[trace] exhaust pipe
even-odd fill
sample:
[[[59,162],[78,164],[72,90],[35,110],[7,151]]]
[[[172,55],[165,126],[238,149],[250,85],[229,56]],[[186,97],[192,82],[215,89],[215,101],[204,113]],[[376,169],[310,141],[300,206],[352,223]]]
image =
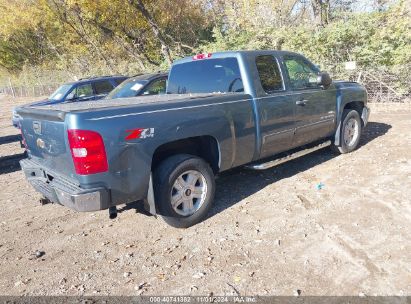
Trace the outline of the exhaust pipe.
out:
[[[109,207],[109,218],[111,219],[115,219],[117,216],[117,210],[116,206],[111,206],[113,207]]]

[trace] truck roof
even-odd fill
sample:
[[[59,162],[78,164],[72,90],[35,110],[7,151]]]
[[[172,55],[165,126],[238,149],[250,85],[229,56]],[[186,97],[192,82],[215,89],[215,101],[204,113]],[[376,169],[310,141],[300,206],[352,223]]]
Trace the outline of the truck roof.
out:
[[[150,81],[153,79],[157,78],[164,77],[168,76],[168,72],[159,72],[155,73],[143,74],[138,74],[134,76],[130,77],[130,79],[139,80],[145,80]]]
[[[240,55],[248,56],[252,56],[264,54],[284,55],[287,54],[292,55],[297,54],[297,53],[289,51],[277,50],[241,50],[237,51],[225,51],[210,53],[205,53],[206,55],[211,54],[211,58],[235,57],[236,57]],[[194,59],[195,56],[188,56],[190,57],[185,57],[181,59],[174,61],[173,64],[178,64],[186,62],[190,62],[196,60],[202,60],[200,59]]]
[[[117,79],[125,79],[129,78],[126,76],[118,75],[115,75],[111,76],[99,76],[82,78],[77,81],[74,81],[63,83],[68,85],[75,84],[80,84],[85,83],[94,82],[102,80]]]

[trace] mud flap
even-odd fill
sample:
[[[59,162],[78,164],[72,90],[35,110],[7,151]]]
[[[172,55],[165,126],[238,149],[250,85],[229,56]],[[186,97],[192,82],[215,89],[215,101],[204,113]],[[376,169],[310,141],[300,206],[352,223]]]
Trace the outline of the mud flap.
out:
[[[146,200],[145,201],[146,206],[147,205],[148,209],[147,211],[151,214],[155,216],[157,215],[155,203],[153,185],[152,178],[152,174],[150,174],[149,186]]]
[[[339,146],[340,142],[340,135],[341,131],[340,133],[341,127],[341,118],[340,120],[337,127],[334,138],[334,144],[335,146]]]
[[[366,124],[367,125],[369,118],[370,113],[370,109],[366,106],[364,106],[362,111],[361,118],[363,122],[365,128]]]

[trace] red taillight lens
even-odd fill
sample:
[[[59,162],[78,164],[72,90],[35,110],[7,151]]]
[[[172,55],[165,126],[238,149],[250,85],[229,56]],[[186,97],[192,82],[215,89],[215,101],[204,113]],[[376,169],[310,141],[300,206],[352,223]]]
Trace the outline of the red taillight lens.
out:
[[[68,130],[68,139],[73,160],[75,168],[77,174],[84,175],[106,172],[108,169],[107,157],[103,140],[100,134],[96,132],[87,130]]]
[[[212,53],[208,53],[206,54],[198,54],[194,56],[193,55],[193,60],[197,60],[210,58],[212,55]]]

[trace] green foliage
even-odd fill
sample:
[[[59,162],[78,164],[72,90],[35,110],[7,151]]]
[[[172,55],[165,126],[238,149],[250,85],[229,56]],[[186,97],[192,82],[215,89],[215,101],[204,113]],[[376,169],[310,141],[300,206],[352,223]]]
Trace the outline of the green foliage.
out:
[[[202,41],[211,39],[211,26],[206,12],[190,0],[179,0],[179,5],[167,0],[121,0],[117,1],[105,0],[98,1],[92,0],[0,0],[0,67],[13,74],[18,74],[27,66],[34,66],[44,70],[57,69],[78,77],[96,74],[136,73],[140,71],[158,70],[165,60],[162,48],[168,48],[171,57],[179,57],[193,51]],[[139,3],[146,9],[146,15],[142,10]]]
[[[310,26],[305,25],[293,27],[276,27],[257,30],[228,31],[224,33],[215,28],[213,37],[214,41],[201,46],[200,51],[210,51],[244,49],[283,49],[303,53],[312,60],[326,67],[333,68],[346,61],[355,61],[362,66],[378,66],[383,65],[387,66],[405,64],[411,61],[411,36],[409,15],[405,14],[403,5],[399,5],[385,12],[378,12],[358,14],[353,14],[344,20],[338,20],[324,27]]]
[[[0,0],[0,68],[14,75],[24,75],[24,79],[35,78],[42,82],[49,73],[56,75],[55,79],[119,73],[132,74],[142,71],[164,70],[168,68],[167,53],[172,58],[178,58],[200,52],[212,52],[224,50],[259,49],[283,49],[302,53],[325,69],[335,72],[342,72],[342,62],[355,61],[361,66],[368,67],[388,66],[393,68],[411,62],[411,39],[410,12],[405,1],[400,1],[388,8],[368,9],[361,12],[355,11],[353,4],[362,1],[340,0],[325,1],[326,7],[317,0],[296,1],[292,0],[224,0],[208,0],[203,7],[200,0],[179,0],[179,5],[167,0],[99,0]],[[144,5],[146,15],[138,4]]]

